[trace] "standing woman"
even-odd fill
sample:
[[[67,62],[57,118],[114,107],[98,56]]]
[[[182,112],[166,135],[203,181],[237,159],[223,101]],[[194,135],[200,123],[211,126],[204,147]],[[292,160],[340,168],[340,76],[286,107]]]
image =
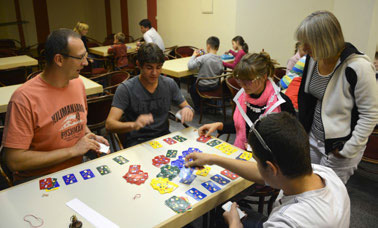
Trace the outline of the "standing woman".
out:
[[[345,42],[341,28],[337,18],[329,11],[317,11],[308,16],[298,27],[296,33],[297,40],[304,44],[304,49],[308,52],[298,97],[299,118],[310,137],[310,149],[312,163],[319,164],[332,168],[345,184],[355,171],[362,157],[368,138],[378,121],[378,91],[375,79],[374,67],[368,57],[360,52],[351,44]]]
[[[88,49],[87,42],[88,41],[86,36],[88,32],[89,28],[89,25],[81,22],[78,22],[74,28],[73,31],[74,31],[80,35],[85,47],[88,53]]]
[[[237,64],[241,59],[244,55],[248,53],[248,47],[247,42],[246,44],[244,40],[241,36],[237,36],[232,39],[232,46],[235,51],[238,51],[236,52],[235,52],[230,49],[226,54],[231,53],[235,58],[233,62],[234,63],[231,63],[223,62],[223,65],[228,68],[234,69]]]

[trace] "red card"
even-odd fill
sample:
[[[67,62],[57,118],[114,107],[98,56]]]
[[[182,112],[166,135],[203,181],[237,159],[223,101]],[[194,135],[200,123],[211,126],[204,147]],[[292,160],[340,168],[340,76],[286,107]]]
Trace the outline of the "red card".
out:
[[[51,188],[53,186],[52,179],[53,178],[44,178],[46,179],[41,179],[39,182],[39,184],[40,190],[47,189],[47,188]]]
[[[211,136],[205,137],[207,136],[201,135],[198,139],[197,137],[197,141],[200,142],[204,143],[208,142],[211,138]]]
[[[222,173],[221,174],[231,179],[232,180],[234,180],[238,178],[239,176],[236,174],[228,170],[224,170],[220,172]]]
[[[167,139],[163,139],[163,141],[170,145],[174,144],[177,142],[171,138],[165,138]]]
[[[139,171],[141,166],[139,165],[130,165],[129,169],[129,173],[135,174],[136,173]]]
[[[157,167],[159,167],[164,164],[168,164],[170,161],[170,159],[163,155],[159,155],[161,156],[155,156],[152,160],[152,164]]]

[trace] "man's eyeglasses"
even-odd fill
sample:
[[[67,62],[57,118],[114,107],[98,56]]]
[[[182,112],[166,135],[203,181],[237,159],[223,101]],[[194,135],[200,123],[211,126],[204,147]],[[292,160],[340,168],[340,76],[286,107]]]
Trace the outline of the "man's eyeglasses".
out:
[[[253,83],[261,78],[262,77],[258,77],[252,80],[248,80],[240,79],[235,78],[236,82],[241,86],[243,85],[248,86],[252,86]]]
[[[250,128],[249,133],[253,132],[255,136],[256,136],[260,143],[263,147],[266,150],[270,153],[273,159],[275,159],[275,157],[271,150],[264,140],[255,127],[258,123],[260,120],[260,118],[258,118],[255,122]]]
[[[83,56],[79,57],[73,56],[68,54],[62,53],[60,54],[66,57],[68,57],[82,61],[88,57],[88,53],[86,52]]]

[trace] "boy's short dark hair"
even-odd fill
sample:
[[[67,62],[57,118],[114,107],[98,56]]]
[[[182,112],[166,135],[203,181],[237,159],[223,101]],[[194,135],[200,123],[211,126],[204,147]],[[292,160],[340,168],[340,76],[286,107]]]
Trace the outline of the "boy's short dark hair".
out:
[[[211,49],[218,50],[219,48],[220,42],[218,38],[214,36],[212,36],[208,38],[206,42],[207,45],[210,45]]]
[[[140,21],[139,24],[139,25],[144,27],[147,28],[151,28],[152,26],[151,27],[151,23],[148,19],[144,19]]]
[[[146,43],[141,45],[137,53],[137,59],[141,68],[146,63],[159,63],[163,64],[165,60],[165,57],[163,51],[154,43]]]
[[[249,143],[253,149],[254,154],[260,161],[263,167],[267,167],[266,161],[269,161],[278,165],[283,174],[284,175],[290,178],[294,178],[306,175],[311,174],[312,170],[309,145],[309,139],[303,127],[295,117],[286,112],[269,114],[256,124],[256,129],[264,140],[272,152],[274,156],[262,146],[258,139],[253,132],[249,134]]]
[[[51,66],[53,64],[55,55],[58,54],[69,54],[68,41],[70,37],[81,39],[80,35],[72,30],[71,29],[61,28],[50,33],[45,44],[45,55],[46,61],[48,66]]]

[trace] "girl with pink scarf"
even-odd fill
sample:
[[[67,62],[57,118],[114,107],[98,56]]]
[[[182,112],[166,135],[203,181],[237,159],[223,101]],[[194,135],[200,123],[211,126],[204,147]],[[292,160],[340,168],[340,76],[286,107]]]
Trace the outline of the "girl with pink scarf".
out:
[[[236,108],[234,113],[233,120],[225,123],[219,122],[204,125],[199,128],[199,134],[208,136],[217,129],[221,133],[236,133],[234,145],[245,150],[251,122],[255,122],[260,117],[273,112],[277,112],[286,111],[295,115],[295,111],[289,98],[280,92],[279,89],[270,78],[272,78],[274,73],[274,66],[278,63],[270,58],[269,54],[265,52],[260,53],[246,54],[235,68],[233,74],[234,77],[242,88],[235,97]]]

